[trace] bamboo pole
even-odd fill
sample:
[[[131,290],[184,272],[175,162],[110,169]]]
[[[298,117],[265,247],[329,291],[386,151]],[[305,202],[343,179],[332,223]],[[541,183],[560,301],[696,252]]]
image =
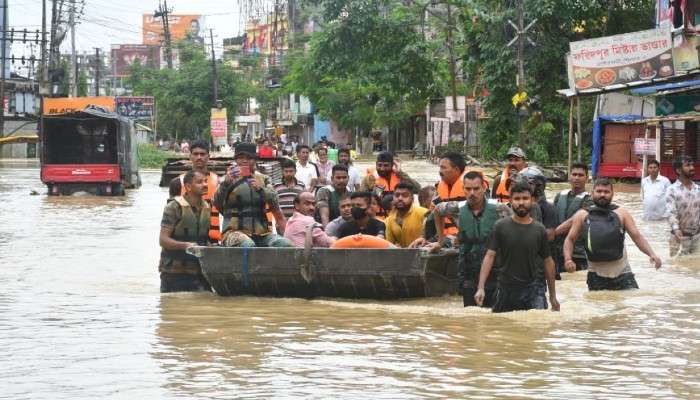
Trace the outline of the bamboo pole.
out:
[[[573,161],[573,118],[574,102],[575,100],[573,96],[570,101],[569,120],[568,143],[568,156],[567,171],[570,175]]]

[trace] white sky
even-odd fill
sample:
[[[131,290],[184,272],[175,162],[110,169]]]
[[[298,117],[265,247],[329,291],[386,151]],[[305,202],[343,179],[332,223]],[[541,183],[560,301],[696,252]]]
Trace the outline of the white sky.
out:
[[[142,14],[154,12],[158,7],[158,0],[74,0],[79,5],[85,1],[84,14],[76,28],[76,46],[79,51],[93,53],[96,46],[107,52],[112,44],[140,44],[142,40]],[[175,14],[202,14],[202,31],[206,30],[208,43],[208,28],[214,28],[214,40],[217,53],[222,53],[222,38],[236,36],[243,30],[244,22],[239,16],[240,1],[260,3],[267,0],[169,0],[168,5]],[[41,29],[41,20],[42,0],[6,0],[8,4],[9,28],[34,30]],[[16,57],[27,56],[31,54],[29,49],[14,43],[12,52]],[[47,0],[47,31],[50,25],[51,0]],[[69,35],[62,45],[62,52],[66,53],[70,44]],[[38,51],[34,52],[38,57]]]

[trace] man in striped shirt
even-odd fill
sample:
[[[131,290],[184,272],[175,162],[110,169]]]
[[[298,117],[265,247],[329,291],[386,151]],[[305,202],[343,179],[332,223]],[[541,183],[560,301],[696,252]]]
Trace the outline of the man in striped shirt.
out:
[[[282,212],[287,219],[293,215],[294,211],[294,200],[297,195],[305,191],[304,185],[296,179],[296,164],[290,160],[282,160],[283,182],[275,186],[275,191],[277,192],[280,208]]]

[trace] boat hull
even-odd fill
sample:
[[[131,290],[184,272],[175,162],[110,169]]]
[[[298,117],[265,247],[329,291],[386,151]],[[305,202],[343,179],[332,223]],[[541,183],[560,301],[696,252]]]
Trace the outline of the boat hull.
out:
[[[302,248],[255,248],[195,247],[191,252],[199,258],[203,272],[218,295],[237,296],[241,295],[308,298],[319,297],[390,299],[432,297],[455,294],[457,286],[457,252],[445,252],[433,255],[414,249],[314,249],[307,253]]]

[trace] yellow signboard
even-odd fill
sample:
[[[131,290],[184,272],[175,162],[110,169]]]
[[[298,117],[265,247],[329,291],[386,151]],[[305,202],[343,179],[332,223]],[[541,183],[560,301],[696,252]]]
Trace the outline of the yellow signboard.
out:
[[[61,98],[44,98],[43,103],[43,114],[48,115],[65,114],[84,110],[86,108],[91,105],[99,106],[106,109],[111,112],[115,112],[115,102],[113,97],[103,96],[98,97],[83,97]]]

